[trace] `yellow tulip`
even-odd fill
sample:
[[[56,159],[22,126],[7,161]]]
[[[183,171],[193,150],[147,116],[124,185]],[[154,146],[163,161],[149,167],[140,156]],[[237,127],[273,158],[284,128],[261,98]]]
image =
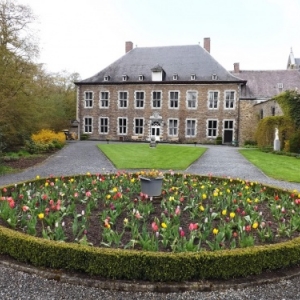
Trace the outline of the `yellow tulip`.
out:
[[[219,230],[216,228],[213,229],[213,234],[216,235],[218,234]]]
[[[44,217],[44,213],[40,213],[39,215],[38,213],[38,218],[41,219],[45,218]]]

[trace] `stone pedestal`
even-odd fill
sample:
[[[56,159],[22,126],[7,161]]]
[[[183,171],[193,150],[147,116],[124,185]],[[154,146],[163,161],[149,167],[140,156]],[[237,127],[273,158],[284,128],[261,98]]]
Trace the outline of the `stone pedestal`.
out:
[[[150,142],[150,147],[156,147],[156,142],[155,137],[151,137]]]
[[[274,151],[280,151],[280,140],[279,139],[275,139],[274,142]]]

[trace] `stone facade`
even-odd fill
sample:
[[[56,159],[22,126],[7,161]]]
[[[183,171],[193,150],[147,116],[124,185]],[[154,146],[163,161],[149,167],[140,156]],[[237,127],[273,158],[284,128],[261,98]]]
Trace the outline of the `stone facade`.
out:
[[[282,110],[280,106],[275,100],[271,99],[270,100],[255,104],[254,107],[254,111],[258,117],[259,120],[265,117],[276,116],[282,116],[283,114]]]
[[[213,142],[217,136],[222,136],[223,142],[230,143],[237,138],[237,130],[239,106],[239,84],[235,83],[217,84],[197,84],[193,83],[189,84],[169,84],[156,82],[158,83],[136,84],[124,84],[120,85],[114,84],[82,84],[78,86],[78,118],[80,121],[80,130],[81,134],[87,133],[91,139],[107,140],[108,138],[114,140],[133,140],[137,139],[142,140],[149,141],[152,135],[157,135],[157,140],[169,142],[175,141],[184,142],[195,142],[202,143]],[[218,92],[218,99],[217,108],[209,108],[209,92]],[[187,103],[188,91],[195,92],[196,96],[196,107],[189,108]],[[234,98],[232,107],[226,109],[225,92],[233,92]],[[144,92],[144,107],[142,108],[136,106],[136,92]],[[120,107],[119,92],[127,92],[127,108]],[[153,92],[160,92],[161,96],[161,103],[160,107],[153,107]],[[108,92],[108,107],[102,108],[100,102],[101,92]],[[178,107],[171,107],[170,92],[174,92],[178,93]],[[92,92],[92,102],[86,107],[85,92]],[[101,132],[101,118],[107,118],[107,127],[103,132]],[[85,118],[92,120],[92,130],[86,130]],[[195,131],[189,132],[187,123],[188,119],[193,121]],[[142,120],[141,128],[137,132],[136,128],[136,119]],[[119,119],[125,119],[126,127],[120,128],[125,124],[120,124]],[[169,129],[174,125],[172,120],[176,120],[176,126],[177,130]],[[214,128],[207,128],[212,126],[217,126]]]

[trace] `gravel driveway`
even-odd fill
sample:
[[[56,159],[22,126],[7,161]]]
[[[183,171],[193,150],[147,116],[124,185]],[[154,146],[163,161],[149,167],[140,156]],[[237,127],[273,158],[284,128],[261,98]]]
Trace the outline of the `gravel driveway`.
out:
[[[73,299],[137,299],[202,299],[219,300],[226,299],[231,300],[240,299],[293,300],[300,299],[299,274],[289,278],[278,279],[274,282],[267,284],[254,283],[245,287],[245,279],[243,284],[236,285],[231,289],[229,284],[225,290],[219,285],[219,290],[207,292],[182,292],[165,294],[150,292],[134,292],[108,291],[93,287],[84,286],[84,281],[73,281],[76,285],[46,279],[40,276],[15,269],[4,261],[0,262],[0,299],[7,300],[14,299]],[[100,173],[104,171],[113,172],[117,170],[96,147],[99,141],[77,141],[68,143],[66,147],[46,160],[41,164],[16,174],[0,176],[0,186],[32,179],[38,175],[45,178],[51,175],[69,175],[91,173]],[[255,181],[291,190],[296,189],[300,192],[300,184],[284,182],[269,178],[240,155],[237,148],[222,146],[204,146],[209,148],[201,158],[190,166],[185,172],[206,175],[227,176]]]

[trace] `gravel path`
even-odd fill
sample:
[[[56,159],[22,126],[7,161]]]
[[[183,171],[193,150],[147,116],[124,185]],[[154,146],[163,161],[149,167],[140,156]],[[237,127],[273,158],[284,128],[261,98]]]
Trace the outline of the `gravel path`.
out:
[[[299,275],[293,278],[279,280],[275,283],[263,284],[253,284],[247,287],[240,286],[223,290],[206,292],[183,292],[166,294],[149,292],[145,293],[139,292],[131,292],[109,291],[98,288],[70,284],[46,279],[41,276],[20,271],[0,262],[0,299],[6,300],[15,299],[104,299],[177,299],[204,299],[217,300],[226,299],[230,300],[241,299],[265,299],[296,300],[300,299]],[[90,173],[113,172],[117,170],[96,147],[99,141],[77,141],[70,143],[63,149],[49,158],[41,164],[16,174],[0,176],[0,186],[33,179],[38,175],[45,178],[51,175],[69,175]],[[204,146],[209,148],[201,158],[189,167],[185,172],[189,173],[206,175],[211,174],[217,176],[227,176],[255,181],[291,190],[296,189],[300,192],[300,184],[284,182],[269,178],[246,160],[238,152],[238,148],[222,146]]]

